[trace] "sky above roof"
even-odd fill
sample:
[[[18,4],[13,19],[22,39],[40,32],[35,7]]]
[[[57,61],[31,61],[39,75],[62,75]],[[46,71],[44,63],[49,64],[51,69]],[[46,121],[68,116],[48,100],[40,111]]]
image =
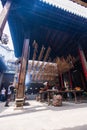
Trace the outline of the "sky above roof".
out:
[[[74,14],[78,15],[82,17],[87,18],[87,8],[85,8],[85,7],[78,4],[69,0],[39,0],[45,2],[56,7],[63,9]]]
[[[9,28],[8,23],[9,22],[7,22],[4,29],[3,33],[7,34],[9,39],[9,43],[7,45],[9,48],[13,50],[13,45],[11,37]],[[0,14],[2,10],[3,8],[2,7],[1,0],[0,3]]]

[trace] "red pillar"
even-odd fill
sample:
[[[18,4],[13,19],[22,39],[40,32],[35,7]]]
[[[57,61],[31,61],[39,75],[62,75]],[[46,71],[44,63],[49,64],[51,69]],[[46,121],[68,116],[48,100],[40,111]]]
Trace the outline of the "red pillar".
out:
[[[82,66],[85,78],[87,81],[87,62],[83,51],[81,47],[79,47],[79,55]]]
[[[5,4],[3,9],[0,15],[0,37],[1,37],[6,23],[8,15],[11,5],[11,1],[9,0],[7,0],[6,4]]]

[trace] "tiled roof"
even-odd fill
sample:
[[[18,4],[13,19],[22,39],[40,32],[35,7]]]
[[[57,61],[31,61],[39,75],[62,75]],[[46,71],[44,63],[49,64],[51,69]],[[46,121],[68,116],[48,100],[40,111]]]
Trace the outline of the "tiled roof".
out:
[[[87,18],[87,8],[84,7],[72,1],[68,0],[39,0],[47,4],[54,6],[54,7],[64,9],[64,10],[74,14],[82,17]]]

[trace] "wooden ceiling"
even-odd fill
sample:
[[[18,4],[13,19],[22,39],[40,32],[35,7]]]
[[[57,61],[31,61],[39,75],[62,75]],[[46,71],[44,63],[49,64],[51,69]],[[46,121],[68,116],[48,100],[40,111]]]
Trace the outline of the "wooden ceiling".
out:
[[[65,56],[65,57],[70,54],[74,56],[77,56],[78,50],[78,44],[80,44],[84,50],[87,50],[87,19],[85,18],[69,12],[60,8],[47,4],[39,0],[17,0],[13,0],[13,4],[11,8],[8,20],[12,37],[15,53],[16,57],[21,57],[22,53],[23,43],[25,37],[27,34],[27,38],[30,34],[30,59],[32,59],[33,53],[33,49],[32,44],[35,39],[38,44],[38,50],[37,59],[43,44],[46,49],[50,46],[52,50],[50,55],[51,59],[53,59],[58,56],[58,57]],[[6,0],[2,0],[3,5]]]

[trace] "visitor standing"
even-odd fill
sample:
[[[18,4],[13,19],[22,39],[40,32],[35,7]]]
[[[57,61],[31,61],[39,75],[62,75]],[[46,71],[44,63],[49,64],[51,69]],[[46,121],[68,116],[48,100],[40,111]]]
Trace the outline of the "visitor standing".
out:
[[[7,99],[5,105],[7,108],[9,105],[9,103],[11,99],[11,92],[10,85],[7,90]]]
[[[1,91],[1,101],[5,101],[6,95],[6,89],[3,87]]]

